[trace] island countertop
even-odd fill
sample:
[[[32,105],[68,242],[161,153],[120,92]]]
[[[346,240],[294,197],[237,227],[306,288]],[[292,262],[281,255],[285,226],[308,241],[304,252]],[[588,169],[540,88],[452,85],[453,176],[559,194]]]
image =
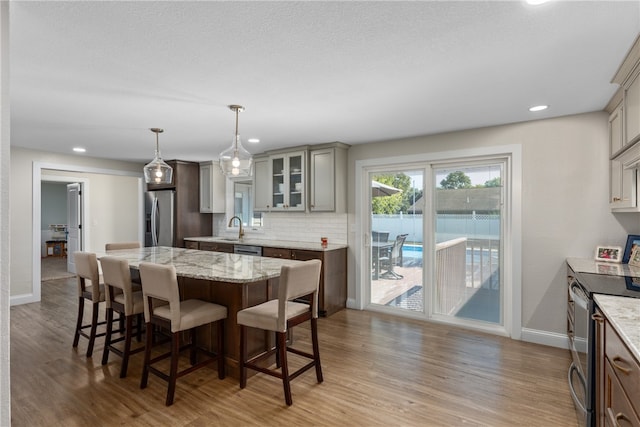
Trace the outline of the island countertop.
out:
[[[303,261],[235,254],[159,246],[134,249],[113,250],[98,254],[98,258],[104,255],[127,259],[130,266],[137,269],[141,261],[165,265],[173,264],[179,276],[190,278],[232,283],[251,283],[279,277],[282,265],[293,265]]]
[[[201,236],[199,237],[185,237],[184,241],[203,242],[211,242],[232,244],[279,248],[306,250],[317,251],[330,251],[346,248],[349,246],[345,244],[329,243],[325,249],[320,242],[314,242],[292,241],[269,239],[263,239],[247,237],[240,239],[236,239],[223,236]]]
[[[640,299],[615,296],[597,294],[594,297],[596,303],[613,326],[638,361],[640,361]]]

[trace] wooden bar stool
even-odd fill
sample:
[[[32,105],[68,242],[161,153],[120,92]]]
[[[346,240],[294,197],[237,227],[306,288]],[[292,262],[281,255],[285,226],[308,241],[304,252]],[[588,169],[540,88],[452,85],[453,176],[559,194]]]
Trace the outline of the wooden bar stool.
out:
[[[180,301],[179,292],[175,268],[171,265],[167,266],[145,262],[141,262],[139,266],[142,282],[146,328],[146,339],[144,365],[140,388],[146,388],[150,372],[168,382],[168,388],[166,400],[167,407],[173,403],[177,378],[185,375],[197,369],[218,360],[218,377],[223,380],[225,376],[224,351],[224,320],[227,316],[227,307],[195,299]],[[217,322],[217,354],[209,352],[196,346],[196,327]],[[154,324],[171,331],[171,351],[151,359],[152,339]],[[178,364],[179,352],[189,348],[191,366],[178,373]],[[170,371],[168,375],[151,365],[170,357]],[[190,330],[190,344],[180,347],[180,332]],[[201,362],[197,363],[197,350],[210,357]]]
[[[136,329],[139,337],[142,326],[143,302],[143,296],[141,291],[134,292],[132,288],[131,277],[128,260],[112,257],[102,257],[100,261],[103,273],[107,311],[107,327],[102,360],[102,366],[107,364],[110,351],[120,356],[122,360],[120,378],[126,378],[129,356],[144,350],[144,346],[131,351],[131,343],[133,328],[133,319],[137,318]],[[113,329],[112,324],[114,311],[124,317],[126,323],[124,327],[125,337],[112,338]],[[113,344],[124,341],[124,348],[121,350]]]
[[[96,254],[87,252],[73,252],[76,271],[79,303],[77,319],[73,343],[73,348],[77,348],[80,336],[86,337],[89,341],[86,353],[86,357],[91,357],[96,337],[105,336],[105,332],[97,334],[97,327],[106,324],[106,321],[98,322],[99,304],[105,301],[104,287],[100,282],[100,278]],[[92,305],[92,316],[91,323],[87,324],[83,324],[84,307],[85,300],[91,301]],[[83,331],[89,327],[89,333]]]
[[[281,271],[277,300],[271,300],[261,304],[241,310],[237,314],[237,323],[241,326],[240,347],[240,387],[245,389],[247,378],[247,368],[252,369],[282,379],[286,404],[292,405],[290,381],[314,366],[318,383],[323,381],[320,358],[317,332],[318,302],[318,289],[321,266],[321,260],[311,260],[294,266],[282,266]],[[248,360],[247,349],[247,327],[261,329],[276,332],[276,348],[262,353]],[[287,330],[308,320],[311,320],[311,330],[313,354],[301,351],[287,345]],[[291,374],[288,370],[287,351],[312,360]],[[262,362],[276,352],[277,367],[281,370],[264,367]],[[310,303],[295,302],[291,300],[307,297]]]

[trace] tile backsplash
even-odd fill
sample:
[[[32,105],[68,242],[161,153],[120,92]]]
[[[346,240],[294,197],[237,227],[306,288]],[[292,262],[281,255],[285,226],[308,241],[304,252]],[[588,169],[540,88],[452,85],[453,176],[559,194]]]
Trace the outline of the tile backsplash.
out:
[[[327,237],[330,243],[347,244],[348,214],[322,213],[290,213],[270,212],[263,214],[264,226],[258,229],[246,229],[245,234],[246,238],[269,239],[308,242],[319,242],[321,237]],[[228,234],[227,227],[227,221],[224,215],[214,215],[214,234],[221,235]]]

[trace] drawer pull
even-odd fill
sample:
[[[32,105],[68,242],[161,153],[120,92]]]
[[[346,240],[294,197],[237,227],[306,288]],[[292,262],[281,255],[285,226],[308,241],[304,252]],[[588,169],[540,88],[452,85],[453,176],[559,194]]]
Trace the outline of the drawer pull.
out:
[[[631,374],[631,369],[627,368],[625,368],[619,365],[618,362],[627,363],[619,356],[615,356],[612,361],[612,365],[617,369],[627,375]]]
[[[593,320],[599,323],[601,323],[604,321],[604,317],[600,314],[599,313],[595,313],[591,316],[592,320]]]

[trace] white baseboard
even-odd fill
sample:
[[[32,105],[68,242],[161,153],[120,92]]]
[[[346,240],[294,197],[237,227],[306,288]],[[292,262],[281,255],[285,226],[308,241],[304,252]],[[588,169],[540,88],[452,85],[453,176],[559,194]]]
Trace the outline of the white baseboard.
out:
[[[31,293],[27,294],[26,294],[11,296],[10,299],[10,306],[19,305],[36,302],[40,301],[40,298]]]
[[[565,334],[556,333],[545,331],[522,328],[521,333],[521,340],[523,341],[565,349],[569,348],[568,336]]]

